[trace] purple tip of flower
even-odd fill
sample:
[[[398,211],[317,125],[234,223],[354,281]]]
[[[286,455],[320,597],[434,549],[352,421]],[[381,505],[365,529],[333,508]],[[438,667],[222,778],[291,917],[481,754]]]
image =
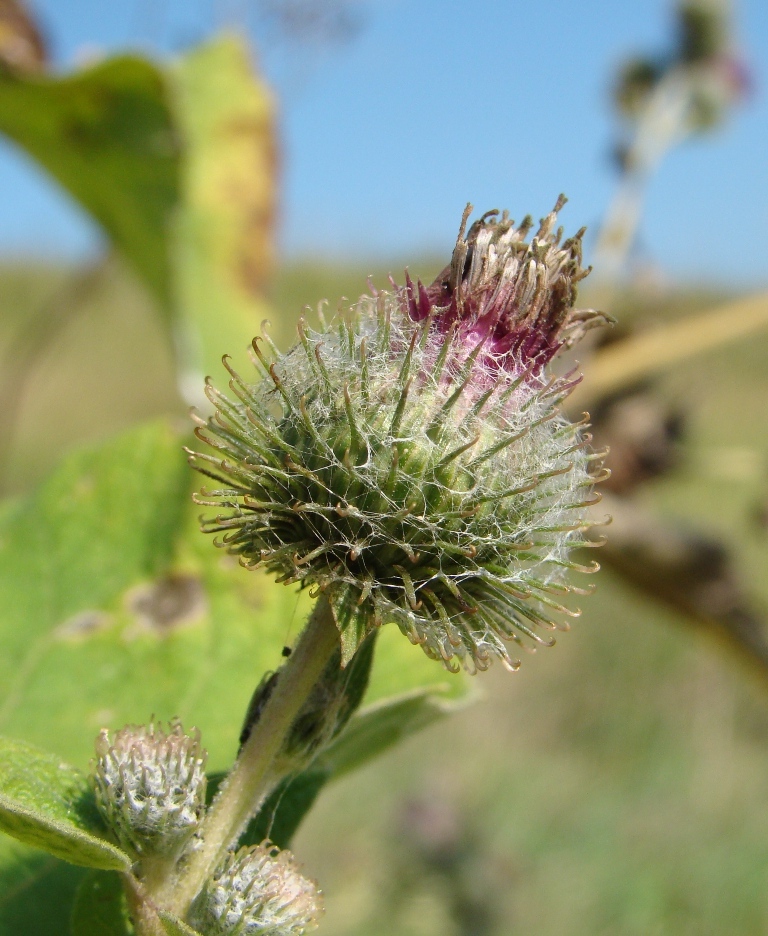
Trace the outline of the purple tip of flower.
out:
[[[516,228],[506,212],[489,211],[465,230],[472,206],[466,207],[451,261],[430,286],[414,283],[406,270],[406,284],[398,290],[405,312],[417,323],[431,319],[431,328],[440,335],[455,335],[460,344],[469,349],[482,345],[488,362],[510,371],[524,369],[536,374],[562,349],[578,341],[589,327],[606,322],[606,317],[596,311],[574,309],[578,283],[591,271],[581,267],[583,230],[561,243],[562,228],[553,233],[556,217],[566,200],[561,194],[552,212],[542,219],[537,233],[527,242],[526,237],[534,225],[529,216]]]

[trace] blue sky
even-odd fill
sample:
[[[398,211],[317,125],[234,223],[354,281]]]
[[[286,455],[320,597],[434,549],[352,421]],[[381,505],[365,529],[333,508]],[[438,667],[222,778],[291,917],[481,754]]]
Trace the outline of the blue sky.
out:
[[[583,0],[579,3],[482,0],[473,4],[432,0],[358,0],[362,29],[349,41],[320,49],[275,42],[259,58],[278,95],[283,160],[280,239],[285,256],[405,258],[450,250],[464,203],[471,201],[478,210],[508,207],[515,218],[546,213],[561,190],[571,199],[561,218],[568,232],[587,223],[594,231],[615,186],[609,158],[614,126],[606,92],[617,63],[630,51],[659,51],[671,38],[671,3],[666,0]],[[768,2],[741,0],[736,9],[738,36],[752,74],[753,94],[718,133],[688,143],[668,156],[652,186],[640,238],[642,253],[672,276],[748,285],[768,282]],[[70,67],[84,49],[148,48],[169,55],[205,37],[227,20],[254,21],[246,0],[133,0],[114,5],[98,0],[31,0],[49,35],[57,67]],[[0,147],[0,252],[45,254],[80,258],[97,248],[99,234],[59,190],[5,142]]]

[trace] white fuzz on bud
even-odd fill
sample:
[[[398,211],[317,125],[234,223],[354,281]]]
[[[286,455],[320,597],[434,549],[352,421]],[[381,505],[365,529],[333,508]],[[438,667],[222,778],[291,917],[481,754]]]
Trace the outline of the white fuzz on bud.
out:
[[[172,721],[167,731],[152,722],[149,726],[129,725],[117,732],[111,741],[107,730],[102,730],[96,741],[96,758],[92,780],[98,808],[122,847],[136,856],[177,854],[195,832],[204,809],[206,784],[205,765],[207,754],[200,744],[199,731],[187,736],[178,721]]]
[[[322,910],[321,893],[314,882],[302,876],[290,850],[280,850],[266,840],[259,846],[244,848],[229,856],[207,885],[193,907],[190,916],[191,924],[206,936],[299,936],[316,929]]]

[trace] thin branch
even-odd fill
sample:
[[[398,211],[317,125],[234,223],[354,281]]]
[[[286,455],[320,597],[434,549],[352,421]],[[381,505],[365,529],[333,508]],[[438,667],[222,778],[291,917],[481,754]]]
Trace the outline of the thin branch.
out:
[[[574,390],[568,401],[568,411],[575,412],[592,406],[601,399],[656,373],[662,372],[693,357],[743,339],[756,332],[768,328],[768,293],[760,293],[725,304],[703,313],[698,313],[668,325],[652,329],[598,351],[589,361],[586,369],[586,379]]]

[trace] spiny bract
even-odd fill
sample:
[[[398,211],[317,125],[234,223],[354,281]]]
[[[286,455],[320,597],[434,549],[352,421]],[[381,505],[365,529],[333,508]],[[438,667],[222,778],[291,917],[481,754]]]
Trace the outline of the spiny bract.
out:
[[[185,734],[180,722],[172,721],[167,731],[157,724],[127,726],[116,732],[113,741],[103,729],[96,740],[96,758],[92,779],[98,808],[123,847],[136,856],[154,854],[174,856],[188,842],[196,829],[205,807],[206,778],[205,769],[207,753],[201,746],[199,733]]]
[[[315,883],[301,874],[290,850],[281,850],[267,841],[257,846],[241,848],[237,853],[230,854],[201,893],[191,911],[191,919],[196,929],[209,936],[300,936],[317,928],[318,918],[322,912],[321,895]]]
[[[297,344],[285,354],[253,342],[253,361],[263,376],[251,384],[228,367],[233,401],[208,384],[207,392],[217,411],[197,432],[219,455],[191,454],[193,464],[223,487],[200,493],[199,502],[222,511],[204,521],[204,530],[222,534],[217,544],[240,556],[246,568],[267,567],[285,583],[298,582],[324,593],[332,605],[347,660],[371,627],[392,621],[416,644],[449,668],[486,669],[495,656],[514,669],[507,641],[552,643],[537,632],[555,628],[567,612],[558,599],[574,588],[563,581],[568,570],[592,571],[571,561],[570,550],[584,544],[595,478],[583,421],[572,425],[557,408],[580,378],[548,375],[547,366],[556,353],[602,319],[598,312],[573,310],[577,282],[587,274],[580,266],[582,232],[563,243],[553,229],[562,198],[528,244],[529,218],[516,228],[506,214],[487,213],[466,232],[467,208],[451,263],[429,288],[406,277],[406,286],[367,295],[318,332],[299,322]]]

